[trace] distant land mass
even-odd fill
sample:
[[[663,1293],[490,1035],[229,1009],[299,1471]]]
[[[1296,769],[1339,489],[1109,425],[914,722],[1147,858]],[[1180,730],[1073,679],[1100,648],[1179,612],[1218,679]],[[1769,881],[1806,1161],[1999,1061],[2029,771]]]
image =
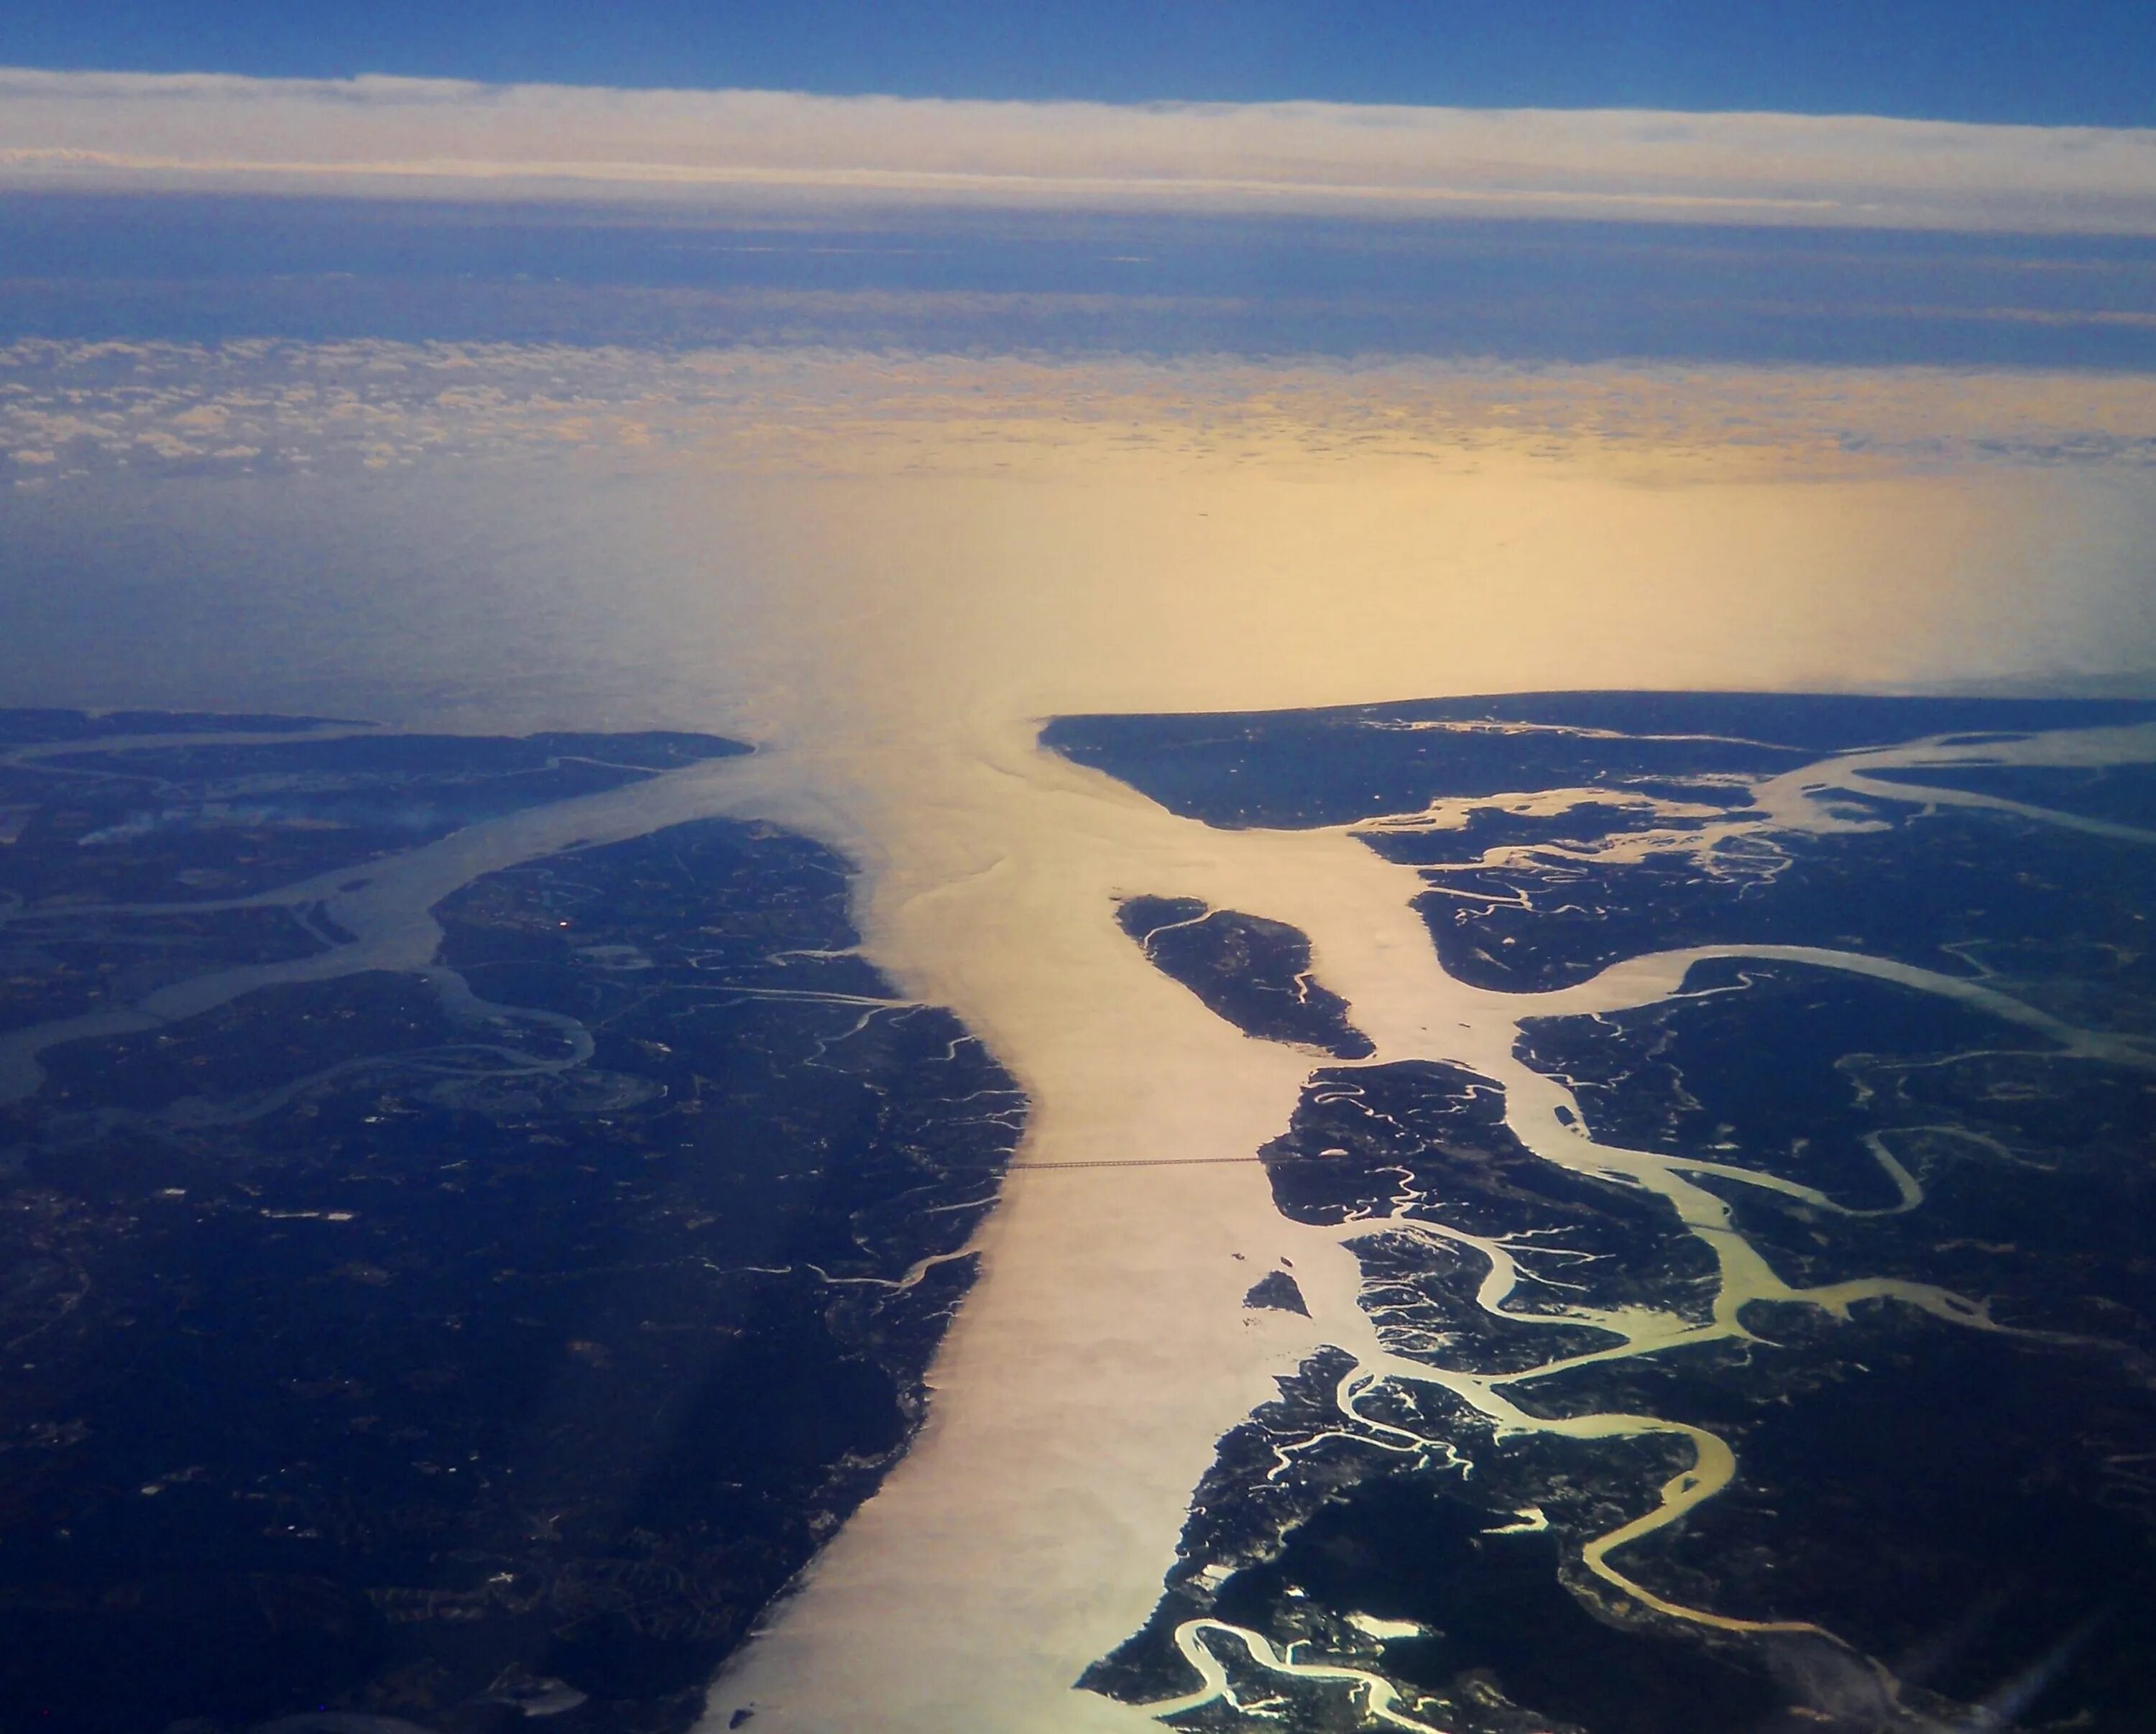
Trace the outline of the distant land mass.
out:
[[[1048,721],[1042,742],[1074,762],[1108,771],[1179,814],[1224,827],[1331,825],[1418,808],[1435,799],[1573,787],[1651,786],[1660,774],[1703,788],[1717,776],[1754,777],[1819,757],[1959,732],[2097,727],[2156,718],[2156,700],[1886,697],[1755,693],[1583,691],[1496,695],[1274,712],[1070,716]]]

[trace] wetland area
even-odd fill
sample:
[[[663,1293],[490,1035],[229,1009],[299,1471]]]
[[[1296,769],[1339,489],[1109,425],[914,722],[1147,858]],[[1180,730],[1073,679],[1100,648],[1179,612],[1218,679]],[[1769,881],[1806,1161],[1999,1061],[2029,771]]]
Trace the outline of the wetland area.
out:
[[[1564,695],[1273,715],[1059,721],[1048,739],[1188,815],[1229,829],[1343,829],[1421,880],[1414,901],[1448,976],[1512,1027],[1502,1063],[1466,1064],[1471,1039],[1408,1054],[1340,1044],[1341,1005],[1305,936],[1246,914],[1127,901],[1124,922],[1155,962],[1252,1037],[1303,1043],[1316,1063],[1289,1124],[1260,1151],[1279,1212],[1311,1240],[1274,1278],[1310,1293],[1308,1264],[1347,1253],[1346,1312],[1311,1308],[1327,1342],[1220,1442],[1152,1617],[1083,1681],[1174,1726],[1635,1731],[2133,1727],[2155,1687],[2148,1609],[2156,1583],[2156,1267],[2147,1256],[2156,1108],[2156,870],[2146,708],[1712,695]],[[1221,943],[1196,963],[1204,929],[1265,933],[1224,982]],[[1300,1027],[1275,1010],[1283,980],[1300,989]]]
[[[1462,1734],[2135,1728],[2156,1689],[2156,1123],[2152,706],[1635,693],[1183,717],[1065,717],[997,753],[1023,773],[1025,869],[984,881],[1003,901],[954,907],[886,868],[865,885],[781,764],[695,732],[434,736],[276,715],[0,713],[0,1198],[9,1278],[0,1726],[234,1734],[894,1726],[1460,1730]],[[1061,1003],[967,972],[965,960],[1023,957]],[[957,939],[968,906],[1028,917],[988,952]]]

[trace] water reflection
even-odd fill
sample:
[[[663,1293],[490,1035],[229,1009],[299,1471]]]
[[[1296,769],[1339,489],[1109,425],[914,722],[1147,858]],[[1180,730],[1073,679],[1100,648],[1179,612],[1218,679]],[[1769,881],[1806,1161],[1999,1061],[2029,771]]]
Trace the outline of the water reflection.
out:
[[[770,750],[706,780],[699,806],[772,817],[840,846],[865,869],[861,921],[871,957],[907,991],[957,1010],[1019,1078],[1034,1102],[1028,1162],[1116,1162],[1173,1154],[1179,1166],[1072,1171],[1020,1182],[987,1232],[987,1275],[943,1352],[935,1416],[921,1444],[839,1540],[715,1708],[757,1703],[759,1726],[1085,1729],[1152,1726],[1140,1712],[1069,1690],[1080,1670],[1145,1619],[1213,1443],[1316,1343],[1306,1320],[1242,1307],[1250,1280],[1286,1245],[1264,1173],[1243,1159],[1286,1125],[1308,1068],[1304,1056],[1245,1039],[1153,971],[1114,923],[1119,895],[1194,897],[1300,926],[1372,1034],[1412,1048],[1473,1018],[1475,996],[1442,974],[1409,901],[1415,877],[1339,833],[1223,833],[1166,813],[1125,787],[1039,752],[1033,719],[1073,711],[1277,708],[1426,694],[1569,687],[1915,688],[2145,675],[2156,638],[2143,550],[2156,505],[2138,474],[2037,470],[1719,479],[1689,464],[1507,449],[1312,455],[1306,443],[1201,454],[1070,439],[992,448],[921,439],[894,465],[868,425],[808,475],[754,474],[706,453],[471,464],[397,477],[88,482],[12,501],[2,683],[13,700],[298,710],[446,726],[692,726],[750,736]]]

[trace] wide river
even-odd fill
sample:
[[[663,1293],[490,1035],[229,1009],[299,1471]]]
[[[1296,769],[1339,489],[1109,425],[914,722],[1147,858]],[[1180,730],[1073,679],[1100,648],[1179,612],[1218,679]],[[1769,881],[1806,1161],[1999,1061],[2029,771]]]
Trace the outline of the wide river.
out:
[[[755,739],[759,755],[470,831],[413,856],[331,910],[362,941],[334,966],[424,962],[427,904],[479,872],[551,849],[716,812],[757,815],[816,834],[856,861],[865,948],[909,993],[953,1008],[1019,1077],[1032,1104],[1019,1167],[983,1234],[984,1270],[936,1364],[932,1418],[916,1447],[822,1557],[712,1698],[716,1725],[751,1705],[761,1731],[1076,1731],[1157,1727],[1145,1714],[1070,1689],[1077,1673],[1144,1622],[1214,1443],[1319,1342],[1378,1356],[1338,1239],[1285,1222],[1251,1154],[1287,1123],[1308,1059],[1240,1036],[1152,967],[1111,919],[1118,895],[1189,895],[1296,924],[1383,1058],[1452,1058],[1515,1084],[1514,1123],[1557,1161],[1584,1147],[1510,1056],[1519,1002],[1447,978],[1409,900],[1418,883],[1342,833],[1216,832],[1034,746],[1035,719],[1058,711],[1290,705],[1561,686],[1938,689],[2101,671],[2145,603],[2119,577],[2142,509],[2055,476],[1638,484],[1571,464],[1486,454],[1475,464],[1133,457],[1097,451],[1014,472],[741,479],[677,458],[605,475],[498,465],[390,481],[85,483],[23,505],[0,603],[23,628],[0,653],[0,702],[286,710],[453,728],[691,726]],[[1675,988],[1676,959],[1573,990],[1563,1010],[1636,1003]],[[1244,1309],[1253,1275],[1291,1257],[1314,1316]],[[1738,1242],[1722,1264],[1728,1305],[1772,1289]],[[2072,523],[2080,553],[2056,557],[2041,526]],[[1827,823],[1789,788],[1791,819]],[[1705,1199],[1672,1171],[1651,1183]]]

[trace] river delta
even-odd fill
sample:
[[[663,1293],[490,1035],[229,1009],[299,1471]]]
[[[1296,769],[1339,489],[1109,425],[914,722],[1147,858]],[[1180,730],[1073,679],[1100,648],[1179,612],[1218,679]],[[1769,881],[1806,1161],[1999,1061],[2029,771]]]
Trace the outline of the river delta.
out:
[[[0,712],[0,1138],[9,1265],[0,1695],[47,1729],[342,1730],[999,1728],[1434,1729],[1532,1734],[2138,1727],[2156,1642],[2156,1266],[2150,1264],[2156,707],[2129,704],[1574,693],[1232,716],[1067,717],[919,757],[891,858],[801,793],[818,779],[874,813],[851,767],[692,733],[425,736],[285,716]]]
[[[1219,1444],[1152,1618],[1081,1680],[1175,1727],[1710,1734],[1732,1729],[2138,1728],[2152,1696],[2156,1552],[2156,1287],[2148,1153],[2156,1123],[2156,828],[2146,706],[1575,693],[1270,715],[1060,720],[1047,739],[1181,813],[1229,830],[1342,829],[1420,880],[1413,900],[1470,1016],[1418,1050],[1329,1041],[1325,970],[1301,971],[1303,1023],[1257,1014],[1282,967],[1251,955],[1238,993],[1161,944],[1199,912],[1150,899],[1134,932],[1156,962],[1252,1037],[1303,1044],[1312,1069],[1291,1120],[1260,1152],[1292,1249],[1267,1280],[1310,1311],[1322,1343]],[[1269,923],[1272,956],[1307,965],[1308,941]]]

